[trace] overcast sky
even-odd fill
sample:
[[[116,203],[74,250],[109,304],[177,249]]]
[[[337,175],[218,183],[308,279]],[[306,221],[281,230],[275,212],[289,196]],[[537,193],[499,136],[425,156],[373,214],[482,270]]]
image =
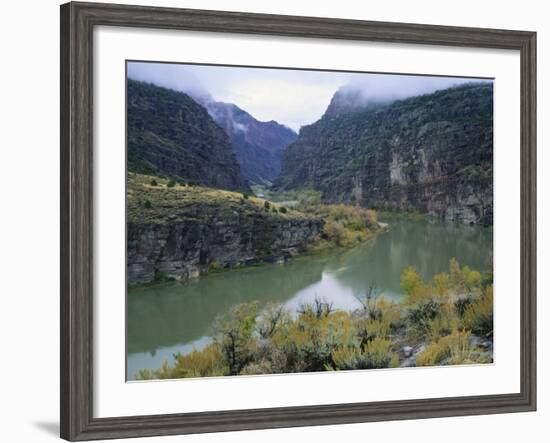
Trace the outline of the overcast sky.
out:
[[[335,92],[344,85],[361,90],[365,98],[382,99],[397,99],[430,92],[473,80],[458,78],[380,74],[332,72],[278,69],[268,68],[250,68],[139,62],[129,62],[128,67],[128,78],[145,81],[191,94],[209,94],[214,100],[233,103],[248,112],[257,119],[263,121],[274,120],[298,131],[301,126],[313,123],[321,117]]]

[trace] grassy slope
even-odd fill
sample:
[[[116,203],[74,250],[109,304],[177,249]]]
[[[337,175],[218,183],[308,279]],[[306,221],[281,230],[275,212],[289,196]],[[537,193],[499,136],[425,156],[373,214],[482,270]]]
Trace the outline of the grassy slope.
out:
[[[177,182],[173,187],[168,186],[169,180],[153,176],[134,173],[129,173],[127,194],[128,222],[138,224],[145,224],[150,223],[159,224],[188,219],[206,219],[209,214],[216,213],[220,215],[236,211],[246,211],[250,213],[267,213],[278,219],[305,219],[311,216],[290,208],[286,208],[286,213],[281,212],[282,205],[275,203],[269,202],[269,211],[265,209],[266,200],[251,196],[245,199],[242,193],[228,191],[199,186],[182,185]],[[157,184],[153,186],[155,180]]]

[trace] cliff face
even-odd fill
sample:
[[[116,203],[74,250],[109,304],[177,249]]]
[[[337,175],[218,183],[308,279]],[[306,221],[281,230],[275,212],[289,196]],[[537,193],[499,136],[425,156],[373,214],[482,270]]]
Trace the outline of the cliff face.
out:
[[[271,183],[279,174],[281,169],[283,149],[296,139],[297,135],[294,131],[274,121],[265,122],[259,121],[245,111],[233,104],[213,101],[203,103],[213,118],[225,131],[229,136],[244,178],[253,183],[263,184],[267,181]]]
[[[492,83],[466,85],[383,105],[371,106],[366,109],[339,114],[331,112],[316,123],[302,129],[297,140],[285,150],[281,175],[275,184],[279,189],[310,188],[321,190],[324,201],[355,203],[368,207],[398,210],[419,210],[444,219],[473,223],[491,224],[493,215],[493,128],[493,98]]]
[[[143,225],[130,223],[128,227],[128,283],[153,281],[157,272],[162,272],[171,277],[185,280],[198,276],[214,265],[225,268],[261,262],[275,262],[284,261],[299,249],[320,235],[322,221],[312,219],[278,220],[265,216],[247,218],[237,213],[230,219],[214,217],[206,223],[190,220],[166,224]]]
[[[128,171],[160,175],[194,181],[209,186],[233,190],[244,190],[248,188],[242,176],[228,137],[210,116],[204,108],[184,93],[129,79],[127,86]]]
[[[154,281],[156,273],[161,272],[172,278],[186,280],[210,269],[224,268],[259,262],[274,262],[283,261],[319,238],[324,223],[322,219],[289,209],[283,213],[276,210],[276,206],[265,207],[263,200],[253,198],[243,199],[241,194],[200,187],[167,187],[164,180],[155,178],[156,186],[151,186],[149,177],[131,174],[129,178],[128,201],[127,264],[129,283]]]

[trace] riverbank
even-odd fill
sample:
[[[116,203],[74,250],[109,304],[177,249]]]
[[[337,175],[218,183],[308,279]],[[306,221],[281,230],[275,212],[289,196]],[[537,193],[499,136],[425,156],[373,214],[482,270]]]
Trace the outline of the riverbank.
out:
[[[425,281],[439,273],[446,272],[448,262],[453,257],[474,269],[487,269],[491,264],[492,230],[483,227],[429,220],[408,220],[392,221],[389,230],[351,248],[336,248],[320,253],[303,253],[280,265],[245,266],[221,272],[207,273],[184,284],[177,282],[156,283],[128,289],[127,314],[128,379],[133,379],[140,368],[159,368],[164,360],[173,361],[172,354],[190,352],[194,345],[199,350],[206,344],[205,337],[212,337],[212,326],[217,316],[227,313],[233,305],[245,302],[259,301],[261,308],[272,302],[280,304],[295,314],[302,304],[312,304],[317,296],[330,301],[334,309],[349,312],[361,308],[356,296],[366,293],[373,281],[387,300],[398,302],[406,295],[400,287],[400,277],[403,269],[414,264]]]
[[[316,242],[321,235],[324,222],[322,218],[304,213],[245,194],[203,187],[188,182],[184,183],[140,174],[128,174],[128,245],[127,249],[128,279],[129,284],[142,283],[166,279],[189,280],[209,271],[255,264],[259,262],[276,263],[287,259],[307,248],[309,244]]]
[[[440,273],[425,282],[414,268],[406,268],[401,275],[400,285],[407,295],[399,302],[386,299],[373,286],[356,298],[360,307],[349,311],[337,309],[328,299],[316,298],[310,303],[304,303],[293,313],[283,305],[271,303],[261,308],[257,301],[234,305],[212,323],[213,337],[201,350],[193,349],[188,354],[177,354],[172,364],[167,361],[158,369],[142,368],[138,375],[139,379],[151,379],[302,372],[418,366],[492,363],[493,298],[491,274],[485,275],[466,266],[461,267],[452,259],[448,272]]]
[[[202,274],[261,264],[281,264],[300,254],[324,252],[333,248],[352,247],[370,238],[382,229],[375,212],[364,208],[342,205],[325,205],[311,202],[296,208],[245,194],[208,188],[187,182],[178,182],[157,177],[130,173],[128,177],[128,285],[144,284],[174,280],[188,281]]]

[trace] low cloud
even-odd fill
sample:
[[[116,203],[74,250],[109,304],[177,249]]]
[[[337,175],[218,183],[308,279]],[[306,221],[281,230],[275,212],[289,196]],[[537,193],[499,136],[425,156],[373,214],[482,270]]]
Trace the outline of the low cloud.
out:
[[[334,72],[256,68],[251,68],[140,62],[130,62],[128,66],[128,77],[134,79],[153,83],[189,94],[205,105],[211,100],[233,103],[246,111],[259,120],[266,121],[274,120],[297,131],[303,126],[315,122],[323,115],[336,91],[359,93],[360,100],[369,101],[389,101],[432,92],[471,81],[473,79],[424,76]]]

